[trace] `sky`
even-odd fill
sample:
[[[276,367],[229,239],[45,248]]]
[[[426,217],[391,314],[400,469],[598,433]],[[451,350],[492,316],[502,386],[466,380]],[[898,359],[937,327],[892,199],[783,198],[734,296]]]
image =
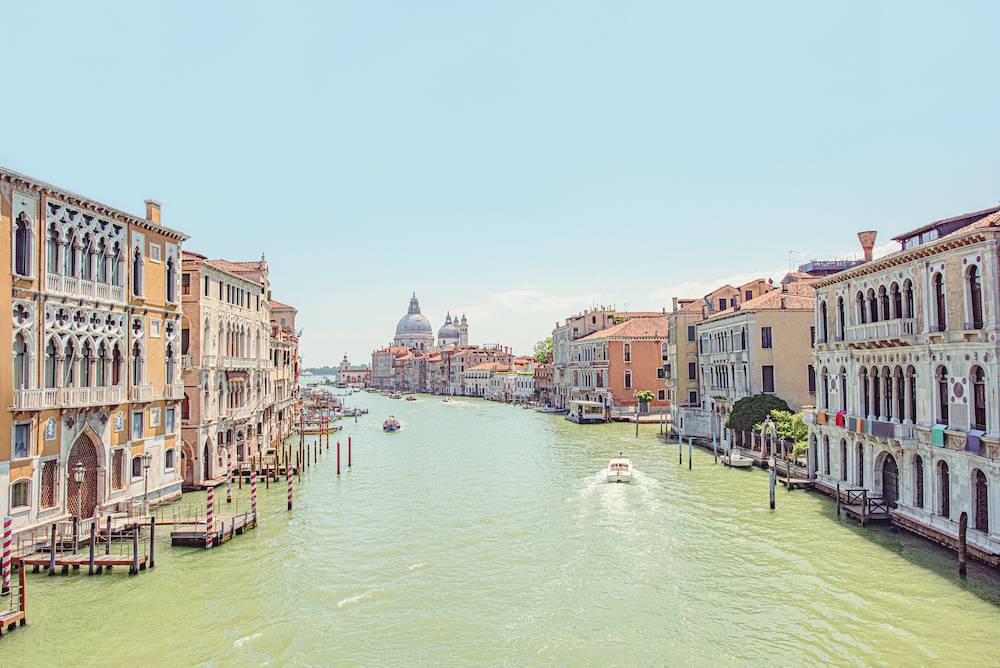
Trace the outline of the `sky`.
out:
[[[473,343],[500,342],[527,353],[560,319],[594,304],[649,311],[670,307],[672,297],[698,297],[720,284],[762,276],[777,278],[793,263],[858,255],[857,230],[877,229],[880,252],[892,251],[891,237],[936,219],[994,205],[1000,200],[1000,3],[842,2],[367,2],[8,3],[3,10],[6,74],[0,98],[0,164],[139,215],[146,197],[163,203],[163,223],[192,235],[185,247],[215,257],[269,261],[273,297],[298,307],[305,366],[369,359],[372,350],[389,342],[414,290],[436,331],[448,311],[466,314]]]

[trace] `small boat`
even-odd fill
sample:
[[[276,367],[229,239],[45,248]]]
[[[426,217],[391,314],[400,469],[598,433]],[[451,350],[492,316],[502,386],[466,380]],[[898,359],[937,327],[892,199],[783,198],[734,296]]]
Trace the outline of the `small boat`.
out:
[[[398,393],[393,392],[387,396],[391,399],[401,399],[402,395]]]
[[[611,459],[606,472],[607,483],[630,483],[632,479],[633,469],[631,460],[620,453],[620,455]]]
[[[406,401],[415,401],[418,399],[413,395],[407,395],[405,398]]]
[[[389,416],[389,418],[384,421],[383,426],[383,430],[389,432],[394,432],[399,430],[401,426],[397,419],[393,416]]]
[[[747,457],[736,451],[732,451],[728,456],[723,455],[722,459],[723,463],[731,467],[738,468],[751,468],[754,462],[751,458]]]
[[[450,397],[446,397],[441,401],[444,403],[453,403],[453,399],[450,398]]]

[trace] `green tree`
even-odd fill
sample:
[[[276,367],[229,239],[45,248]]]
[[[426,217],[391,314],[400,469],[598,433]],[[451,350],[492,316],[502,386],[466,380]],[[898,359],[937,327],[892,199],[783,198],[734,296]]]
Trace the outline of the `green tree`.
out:
[[[785,410],[771,410],[770,416],[775,425],[775,430],[778,437],[789,440],[793,443],[793,456],[799,456],[805,452],[808,444],[808,428],[804,421],[802,413],[795,413]]]
[[[541,364],[546,364],[551,363],[553,352],[552,338],[551,336],[536,343],[534,350],[534,357],[536,361]]]
[[[744,430],[749,431],[768,417],[773,410],[788,411],[789,407],[785,401],[776,396],[768,394],[760,394],[742,398],[735,403],[726,423],[726,427],[739,431]]]
[[[635,392],[634,396],[637,402],[646,404],[650,403],[654,400],[654,396],[652,392],[648,390],[640,390]]]

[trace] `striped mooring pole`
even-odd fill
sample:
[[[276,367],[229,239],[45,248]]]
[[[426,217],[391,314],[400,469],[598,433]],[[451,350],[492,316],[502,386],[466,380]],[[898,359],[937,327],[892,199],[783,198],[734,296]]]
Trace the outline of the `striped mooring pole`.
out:
[[[250,489],[252,514],[255,521],[257,516],[257,500],[256,496],[257,476],[256,470],[251,470],[251,484]]]
[[[286,465],[287,496],[287,509],[291,512],[293,505],[293,484],[291,470],[291,466]]]
[[[233,467],[231,459],[228,464],[227,477],[226,500],[227,504],[230,504],[232,501],[232,489]]]
[[[214,487],[209,487],[207,492],[206,511],[206,525],[205,546],[207,550],[213,546],[214,538]]]
[[[352,452],[352,443],[351,436],[348,436],[347,465],[349,470],[351,468]]]
[[[0,594],[6,595],[10,590],[11,560],[12,528],[12,517],[6,515],[3,519],[2,569],[2,590]]]

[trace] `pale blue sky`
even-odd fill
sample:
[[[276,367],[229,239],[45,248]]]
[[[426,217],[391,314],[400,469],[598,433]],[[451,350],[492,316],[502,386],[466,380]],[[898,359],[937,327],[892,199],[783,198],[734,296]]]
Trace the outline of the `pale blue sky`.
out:
[[[939,217],[992,205],[1000,199],[1000,3],[832,2],[828,3],[504,2],[369,2],[7,3],[0,16],[7,65],[0,100],[0,164],[139,214],[147,196],[163,201],[164,223],[192,234],[188,247],[210,255],[245,260],[267,253],[275,297],[299,307],[306,365],[334,362],[346,351],[358,362],[389,339],[413,289],[436,329],[448,308],[468,313],[473,342],[500,341],[526,352],[561,317],[593,302],[647,309],[669,306],[671,296],[695,296],[727,278],[780,274],[793,248],[801,259],[853,254],[858,229],[879,229],[880,241]]]

